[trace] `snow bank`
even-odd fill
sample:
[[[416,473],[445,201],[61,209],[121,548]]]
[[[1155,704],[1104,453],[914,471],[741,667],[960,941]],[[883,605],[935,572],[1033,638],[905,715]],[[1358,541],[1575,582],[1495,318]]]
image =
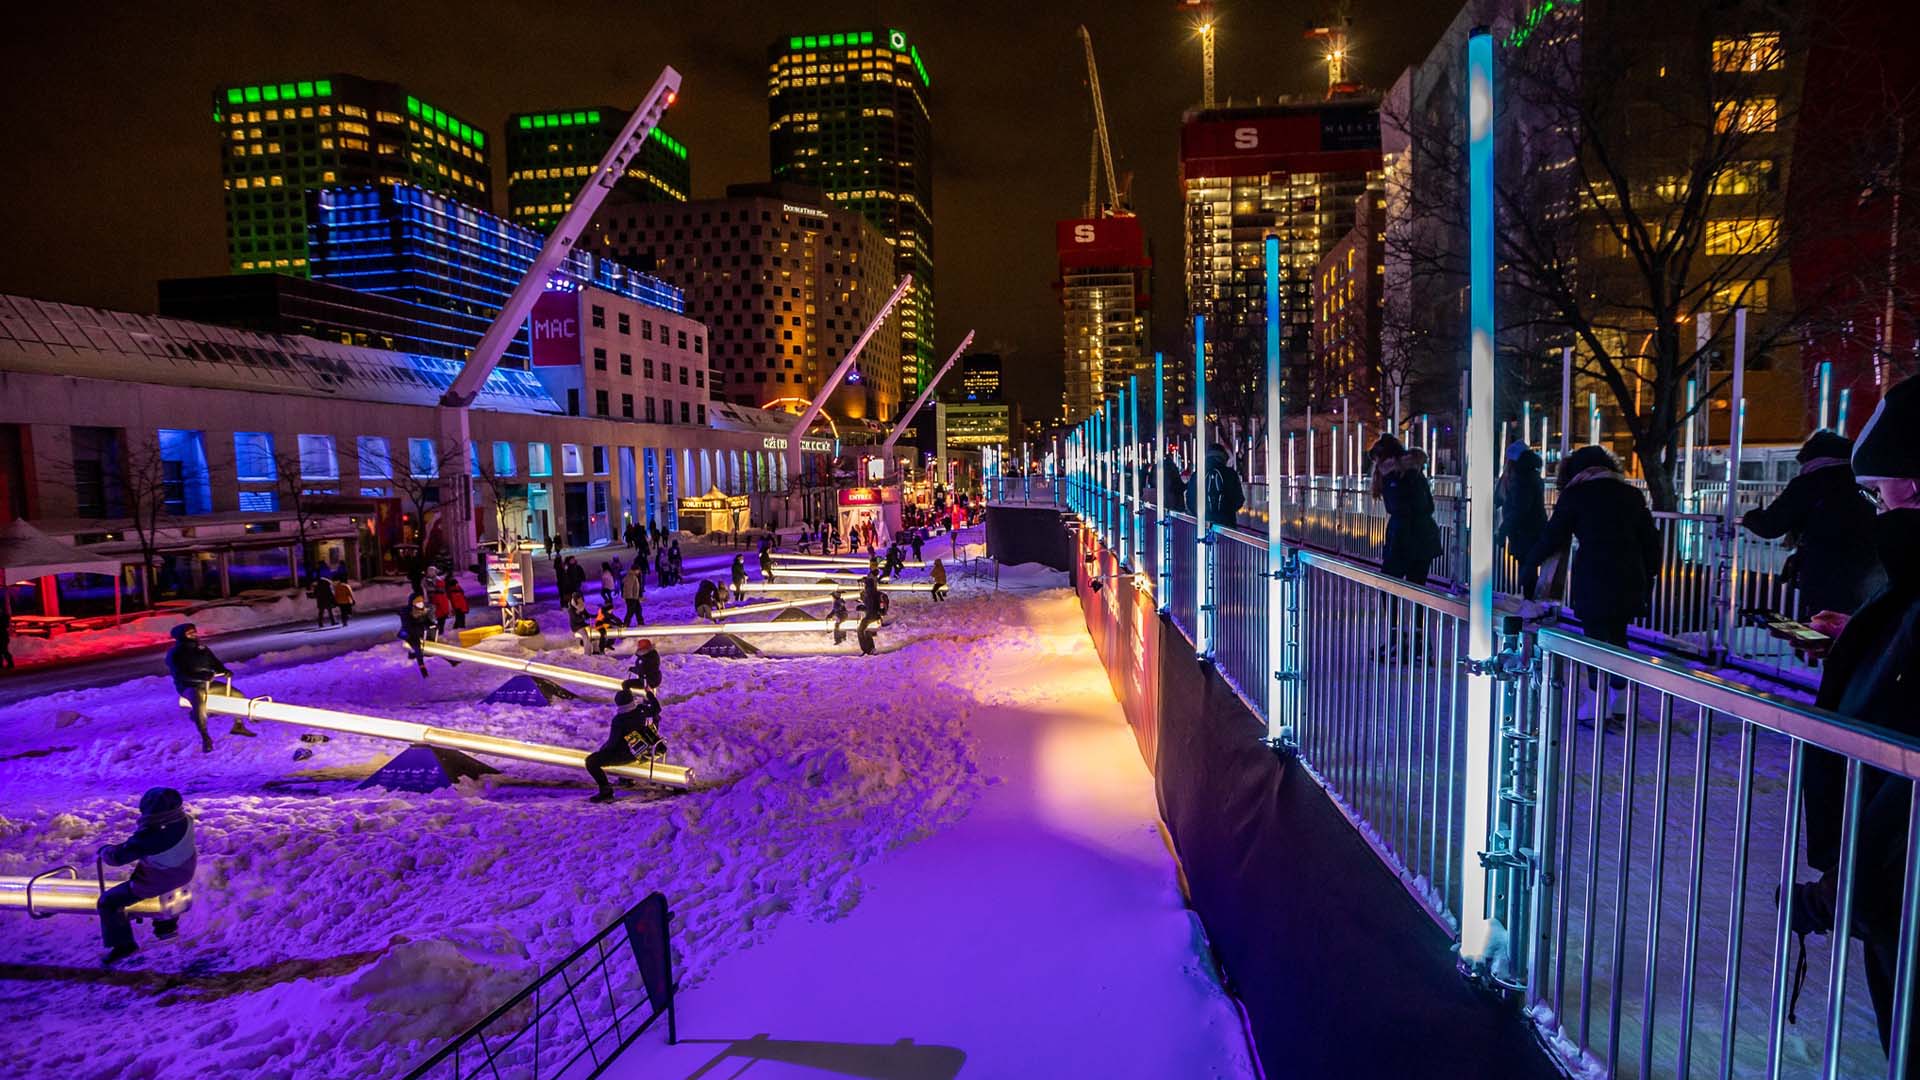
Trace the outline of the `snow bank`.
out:
[[[985,690],[972,677],[991,652],[1046,649],[989,581],[958,578],[953,602],[936,605],[919,596],[897,603],[879,657],[860,658],[850,642],[836,654],[731,661],[675,652],[665,658],[666,733],[675,759],[697,767],[700,785],[685,794],[628,786],[613,806],[588,805],[589,783],[578,771],[497,760],[501,773],[422,796],[356,788],[398,745],[355,735],[309,745],[295,728],[261,722],[257,739],[235,737],[214,717],[215,754],[205,755],[162,675],[100,689],[58,693],[7,710],[6,768],[0,774],[0,874],[30,874],[64,862],[90,866],[93,849],[130,831],[138,794],[157,783],[179,787],[198,823],[197,901],[174,942],[155,943],[144,924],[135,930],[144,952],[103,977],[96,922],[76,915],[30,923],[21,912],[0,912],[13,979],[0,981],[12,1061],[32,1061],[37,1073],[78,1078],[177,1075],[396,1075],[654,888],[673,902],[679,974],[696,986],[720,956],[758,942],[785,918],[836,919],[860,903],[864,863],[964,816],[983,785],[967,724]],[[434,660],[423,680],[395,643],[313,663],[237,673],[243,693],[588,749],[604,739],[610,705],[597,691],[545,708],[478,705],[509,673]],[[558,614],[546,614],[539,639],[495,638],[488,648],[523,650],[548,662],[620,673],[627,656],[581,657]],[[692,584],[649,592],[649,619],[686,621]]]

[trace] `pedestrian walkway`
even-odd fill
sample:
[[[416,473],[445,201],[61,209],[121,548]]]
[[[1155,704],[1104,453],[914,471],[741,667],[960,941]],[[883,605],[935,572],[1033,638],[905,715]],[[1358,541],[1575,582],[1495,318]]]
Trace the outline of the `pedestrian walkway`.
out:
[[[959,824],[894,852],[862,871],[863,896],[847,917],[833,922],[783,921],[768,942],[728,956],[679,999],[679,1047],[646,1036],[607,1072],[608,1077],[1014,1077],[1197,1078],[1254,1076],[1239,1014],[1219,984],[1197,921],[1179,896],[1175,864],[1161,837],[1152,782],[1070,595],[1023,601],[1046,647],[990,658],[965,676],[982,704],[970,714],[981,769],[996,780]]]

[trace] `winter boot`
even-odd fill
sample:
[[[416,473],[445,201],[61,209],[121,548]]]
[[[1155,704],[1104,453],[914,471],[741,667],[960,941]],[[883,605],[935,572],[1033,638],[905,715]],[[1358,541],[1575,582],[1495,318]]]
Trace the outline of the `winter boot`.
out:
[[[206,732],[201,731],[201,748],[203,753],[211,753],[214,749],[214,745],[210,737]]]
[[[603,804],[612,802],[615,797],[614,792],[610,789],[600,791],[589,797],[588,802],[596,804]]]
[[[135,954],[138,950],[135,944],[125,944],[114,947],[104,955],[101,962],[103,966],[111,966]]]
[[[423,679],[428,677],[428,672],[423,658],[417,662],[418,672]]]
[[[236,718],[229,732],[232,735],[247,737],[256,737],[257,733],[246,726],[243,720]]]

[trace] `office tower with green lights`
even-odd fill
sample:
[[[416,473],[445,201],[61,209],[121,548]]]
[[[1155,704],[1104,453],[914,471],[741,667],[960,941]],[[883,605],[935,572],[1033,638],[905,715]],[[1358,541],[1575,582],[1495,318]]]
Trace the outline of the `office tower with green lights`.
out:
[[[556,226],[621,131],[632,110],[602,105],[558,110],[515,113],[508,117],[505,146],[508,172],[508,216],[514,223],[546,233]],[[640,152],[629,164],[614,193],[624,202],[686,202],[690,197],[690,167],[687,146],[657,126]]]
[[[937,369],[934,347],[933,217],[930,121],[927,100],[931,80],[920,55],[905,33],[891,28],[790,36],[777,41],[769,50],[769,86],[772,177],[822,189],[836,207],[856,211],[887,234],[894,248],[895,273],[912,273],[915,282],[896,314],[900,331],[902,400],[910,400]]]
[[[489,209],[490,168],[486,135],[478,128],[413,95],[399,85],[340,74],[287,81],[224,86],[214,91],[212,115],[221,137],[230,269],[234,273],[266,272],[309,277],[307,190],[370,184],[408,184],[484,209]]]

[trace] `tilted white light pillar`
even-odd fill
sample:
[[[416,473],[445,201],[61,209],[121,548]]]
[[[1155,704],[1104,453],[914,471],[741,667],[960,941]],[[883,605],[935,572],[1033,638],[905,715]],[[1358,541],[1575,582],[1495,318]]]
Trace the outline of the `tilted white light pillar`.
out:
[[[970,345],[974,338],[974,332],[970,329],[959,345],[927,383],[909,409],[904,412],[882,445],[881,455],[891,473],[892,453],[893,449],[908,423],[914,418],[932,394],[940,381]]]
[[[903,276],[884,305],[862,332],[852,347],[823,384],[819,391],[800,415],[787,440],[785,459],[789,477],[800,474],[800,445],[806,431],[819,416],[826,402],[859,357],[871,338],[912,285],[913,278],[910,273]]]

